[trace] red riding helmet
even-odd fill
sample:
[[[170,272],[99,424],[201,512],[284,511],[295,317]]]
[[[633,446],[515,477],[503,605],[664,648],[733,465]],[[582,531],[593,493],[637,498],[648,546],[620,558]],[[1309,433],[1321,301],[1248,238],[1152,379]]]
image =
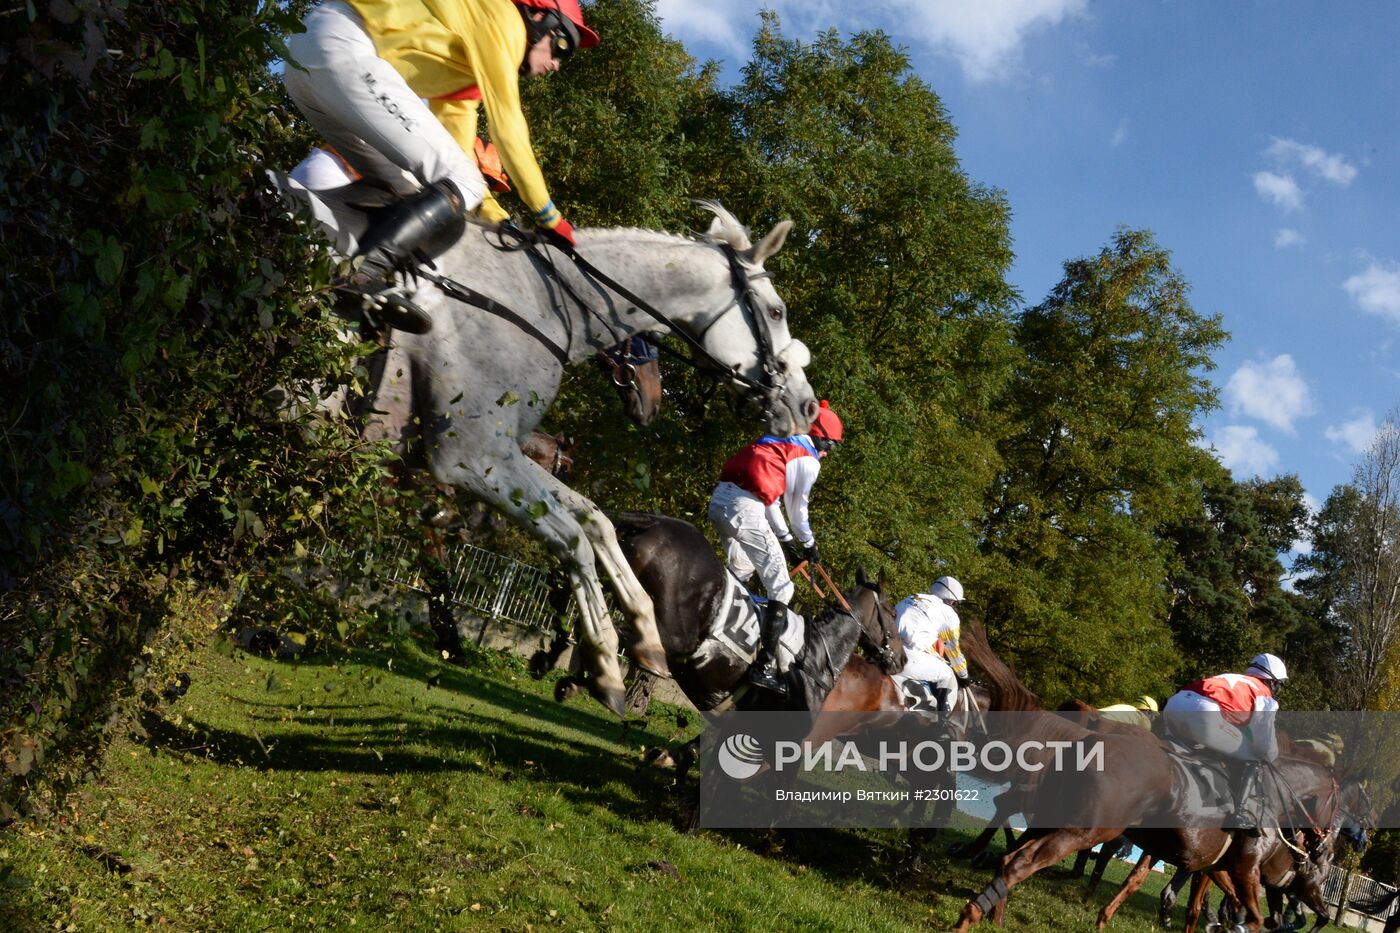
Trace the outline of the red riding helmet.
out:
[[[573,26],[577,34],[570,37],[579,48],[590,48],[598,44],[599,38],[597,34],[585,25],[583,15],[578,0],[514,0],[518,6],[547,11],[558,12],[567,22],[567,26]]]
[[[820,403],[820,408],[817,416],[809,429],[809,434],[815,437],[824,438],[833,442],[840,442],[843,438],[843,428],[841,420],[834,411],[830,408],[827,400],[823,399]]]

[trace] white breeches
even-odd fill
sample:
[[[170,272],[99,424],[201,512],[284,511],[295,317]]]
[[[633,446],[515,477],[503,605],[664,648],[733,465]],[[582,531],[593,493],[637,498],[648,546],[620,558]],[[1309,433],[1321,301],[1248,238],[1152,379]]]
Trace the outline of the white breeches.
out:
[[[290,36],[287,43],[290,56],[283,75],[284,84],[293,101],[316,130],[363,176],[386,184],[399,195],[413,194],[423,184],[448,179],[461,190],[468,211],[478,208],[487,188],[473,157],[464,151],[390,63],[379,57],[359,15],[341,0],[328,0],[308,13],[304,21],[306,32]]]
[[[957,680],[952,668],[944,659],[929,651],[917,651],[906,647],[906,663],[901,673],[907,677],[928,682],[936,688],[949,691],[950,703],[956,695]]]
[[[1226,720],[1219,705],[1209,698],[1191,691],[1180,691],[1169,698],[1163,709],[1167,729],[1170,734],[1190,743],[1203,746],[1231,758],[1242,761],[1269,760],[1268,747],[1271,743],[1263,736],[1253,736]],[[1266,726],[1272,732],[1272,720]],[[1261,718],[1257,712],[1254,718]]]
[[[733,483],[721,482],[714,491],[708,510],[709,519],[722,540],[728,565],[741,581],[746,582],[757,572],[767,596],[785,604],[790,604],[795,591],[781,546],[767,518],[765,506],[757,497]]]

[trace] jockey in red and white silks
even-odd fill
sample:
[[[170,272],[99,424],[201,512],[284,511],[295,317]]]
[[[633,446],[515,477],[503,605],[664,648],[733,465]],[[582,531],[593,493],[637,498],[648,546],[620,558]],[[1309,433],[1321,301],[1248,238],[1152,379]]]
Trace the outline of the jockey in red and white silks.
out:
[[[808,514],[811,491],[820,471],[820,453],[807,434],[783,438],[763,436],[726,461],[708,507],[709,518],[722,540],[728,564],[741,582],[747,582],[756,571],[767,596],[784,604],[790,603],[795,590],[781,542],[796,540],[809,549],[816,545]],[[791,531],[783,513],[785,509],[792,523]]]
[[[1200,745],[1236,760],[1272,762],[1278,755],[1274,718],[1280,707],[1274,695],[1278,687],[1287,677],[1283,662],[1272,654],[1261,654],[1254,658],[1243,674],[1225,673],[1188,684],[1169,699],[1164,707],[1168,732],[1190,743]]]
[[[960,649],[960,619],[954,607],[963,599],[963,587],[954,577],[944,576],[935,581],[930,593],[911,595],[896,606],[898,630],[906,650],[906,662],[902,672],[905,676],[930,683],[941,708],[947,709],[959,686],[968,680],[968,664]]]

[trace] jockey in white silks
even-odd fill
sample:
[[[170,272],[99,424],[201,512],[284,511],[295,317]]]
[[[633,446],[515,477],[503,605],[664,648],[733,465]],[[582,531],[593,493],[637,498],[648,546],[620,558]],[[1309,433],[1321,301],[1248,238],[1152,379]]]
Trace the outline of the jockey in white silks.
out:
[[[1203,746],[1243,765],[1236,775],[1236,822],[1258,835],[1257,821],[1250,814],[1249,805],[1257,793],[1261,763],[1274,761],[1279,756],[1274,717],[1280,708],[1276,695],[1287,678],[1286,666],[1276,655],[1264,653],[1254,657],[1243,674],[1225,673],[1188,684],[1170,698],[1164,706],[1167,733],[1190,744]]]
[[[708,507],[709,518],[721,539],[729,567],[741,582],[746,582],[757,572],[769,602],[760,641],[760,649],[749,678],[757,686],[784,695],[788,690],[777,669],[777,646],[788,625],[787,612],[795,590],[788,569],[786,550],[815,565],[821,560],[809,519],[809,496],[820,472],[821,460],[843,437],[842,422],[824,399],[808,434],[789,437],[764,436],[742,449],[725,463]],[[790,531],[784,510],[793,525]]]
[[[964,590],[959,581],[950,576],[942,576],[936,580],[928,594],[915,594],[901,601],[896,608],[898,630],[906,650],[906,662],[902,674],[930,684],[939,709],[946,712],[952,708],[957,689],[969,682],[968,664],[960,649],[960,619],[954,607],[964,599]]]
[[[404,198],[385,211],[356,247],[369,270],[385,277],[423,255],[431,259],[448,249],[463,234],[466,214],[487,205],[486,220],[501,220],[505,212],[488,200],[486,183],[473,155],[479,108],[484,106],[502,159],[540,227],[572,247],[573,229],[551,200],[533,151],[520,101],[519,78],[553,72],[575,49],[595,46],[599,37],[584,24],[578,0],[460,0],[449,3],[425,3],[420,0],[325,0],[304,17],[305,31],[289,36],[284,85],[300,111],[356,172]],[[404,295],[399,302],[432,324]]]

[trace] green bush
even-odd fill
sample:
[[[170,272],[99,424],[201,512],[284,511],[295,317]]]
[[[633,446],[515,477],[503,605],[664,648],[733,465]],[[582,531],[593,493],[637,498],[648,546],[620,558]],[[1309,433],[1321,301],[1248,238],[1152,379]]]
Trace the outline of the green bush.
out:
[[[0,266],[0,403],[5,455],[0,478],[0,821],[33,804],[37,787],[61,790],[83,775],[91,754],[122,720],[125,701],[166,676],[178,651],[220,620],[242,581],[271,556],[290,554],[335,526],[350,529],[383,521],[377,451],[360,449],[340,426],[282,409],[309,411],[327,373],[348,372],[361,348],[336,340],[324,306],[332,269],[262,185],[262,165],[292,165],[308,145],[289,119],[272,67],[300,11],[282,5],[193,0],[142,3],[55,0],[19,6],[5,18],[18,35],[0,48],[6,94],[0,105]],[[167,625],[178,607],[184,628]]]

